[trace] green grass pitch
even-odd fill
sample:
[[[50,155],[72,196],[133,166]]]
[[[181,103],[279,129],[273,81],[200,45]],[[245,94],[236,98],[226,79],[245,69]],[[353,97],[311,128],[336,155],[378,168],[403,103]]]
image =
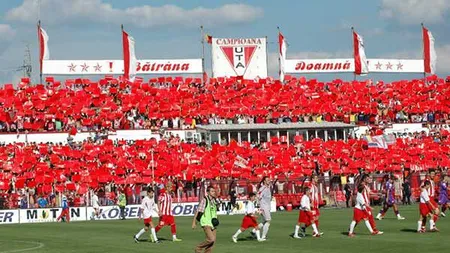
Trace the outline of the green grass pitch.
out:
[[[418,214],[417,206],[407,207],[400,206],[400,211],[407,220],[399,221],[395,219],[391,209],[387,215],[385,220],[377,221],[378,228],[386,233],[380,236],[370,236],[364,224],[359,224],[355,230],[357,234],[355,238],[349,238],[345,235],[352,217],[352,209],[330,209],[321,211],[320,230],[326,234],[320,238],[311,238],[311,228],[307,228],[309,236],[300,240],[291,238],[298,215],[298,211],[288,212],[279,212],[274,215],[267,242],[257,242],[251,239],[248,232],[241,234],[237,245],[231,241],[231,237],[239,227],[242,219],[242,215],[224,216],[219,217],[221,222],[217,235],[217,241],[214,252],[219,253],[238,253],[255,252],[262,253],[291,252],[314,253],[329,252],[377,252],[381,253],[398,252],[419,253],[432,252],[447,252],[450,248],[450,218],[440,218],[437,224],[441,231],[440,233],[431,233],[419,234],[415,232],[417,226]],[[106,252],[111,253],[142,252],[182,252],[192,253],[196,244],[205,239],[200,227],[192,231],[191,226],[192,217],[176,217],[178,235],[183,241],[178,243],[172,242],[169,227],[163,228],[157,236],[165,240],[160,244],[153,244],[147,241],[150,233],[143,234],[141,243],[135,244],[132,237],[142,226],[142,221],[134,220],[118,221],[104,221],[61,223],[53,223],[6,225],[0,226],[0,253],[24,252],[41,253],[67,253],[71,252],[94,253]]]

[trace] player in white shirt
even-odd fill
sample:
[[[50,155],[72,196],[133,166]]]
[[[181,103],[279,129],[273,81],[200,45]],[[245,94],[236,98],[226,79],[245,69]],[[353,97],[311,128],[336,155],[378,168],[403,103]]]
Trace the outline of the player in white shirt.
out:
[[[139,219],[140,221],[143,215],[144,223],[144,228],[143,228],[134,236],[133,237],[136,243],[139,243],[139,237],[146,232],[151,228],[151,234],[150,239],[151,237],[152,242],[156,243],[160,242],[157,237],[154,224],[153,225],[152,219],[152,215],[154,211],[157,212],[157,206],[154,199],[154,190],[149,187],[147,190],[147,196],[144,197],[141,203],[141,205],[139,213]]]
[[[232,237],[233,242],[237,244],[237,239],[239,235],[240,234],[250,228],[252,228],[252,232],[256,235],[258,241],[265,241],[265,239],[261,239],[260,234],[260,232],[257,221],[257,210],[254,203],[256,198],[256,194],[254,193],[250,193],[249,195],[249,199],[246,206],[246,214],[243,219],[241,226],[237,231]]]
[[[268,233],[271,221],[271,209],[272,191],[270,179],[269,177],[265,176],[260,184],[260,187],[258,191],[258,198],[260,206],[261,215],[263,219],[262,223],[258,225],[261,230],[262,228],[262,239],[266,239],[266,237]]]
[[[417,232],[420,233],[424,233],[426,230],[425,226],[426,226],[427,217],[430,217],[430,231],[435,232],[439,232],[435,224],[438,219],[439,215],[439,212],[437,208],[430,199],[429,190],[432,185],[430,181],[425,181],[422,187],[422,191],[420,195],[420,220],[418,221],[418,225]]]
[[[93,191],[93,195],[91,199],[91,206],[93,207],[94,211],[91,216],[91,220],[100,219],[101,212],[100,207],[99,199],[97,195],[98,191]]]
[[[295,229],[293,237],[297,239],[301,239],[300,235],[299,237],[299,233],[300,227],[302,230],[302,236],[305,237],[306,227],[311,226],[313,229],[313,237],[320,237],[321,233],[319,232],[315,222],[317,220],[316,219],[313,214],[311,207],[311,188],[307,187],[305,187],[303,191],[304,193],[301,199],[299,216],[297,226],[296,224]]]
[[[354,208],[353,219],[350,225],[349,233],[348,236],[350,237],[354,237],[354,230],[356,225],[363,219],[368,229],[372,235],[377,235],[380,233],[374,231],[370,223],[368,210],[366,206],[366,202],[363,193],[365,189],[365,185],[360,185],[358,188],[358,192],[356,198],[356,203]]]

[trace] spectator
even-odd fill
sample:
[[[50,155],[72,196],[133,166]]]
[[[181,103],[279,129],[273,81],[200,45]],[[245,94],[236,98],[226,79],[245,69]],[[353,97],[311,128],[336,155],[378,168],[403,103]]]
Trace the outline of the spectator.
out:
[[[402,201],[404,205],[411,205],[411,199],[410,201],[411,193],[411,187],[408,179],[405,179],[405,180],[402,186],[403,190],[403,197]]]
[[[45,199],[43,195],[41,195],[38,199],[37,203],[39,208],[44,208],[48,207],[48,202],[46,198]]]

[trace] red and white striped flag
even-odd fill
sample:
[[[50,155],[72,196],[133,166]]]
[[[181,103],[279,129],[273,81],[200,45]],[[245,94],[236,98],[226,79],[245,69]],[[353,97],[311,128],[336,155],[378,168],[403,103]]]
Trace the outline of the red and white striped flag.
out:
[[[39,23],[38,27],[38,31],[39,49],[39,57],[40,67],[40,71],[42,74],[43,61],[45,60],[49,60],[50,52],[49,54],[48,44],[49,38],[46,32],[40,25],[40,23]]]
[[[284,69],[285,67],[286,53],[287,49],[287,45],[285,40],[284,37],[280,31],[279,33],[279,66],[280,64],[279,74],[280,82],[282,82],[284,81],[285,73]]]
[[[353,40],[354,52],[355,70],[355,74],[358,75],[364,75],[369,73],[368,63],[367,60],[364,48],[364,44],[362,36],[358,35],[357,33],[353,31]]]
[[[423,33],[424,63],[424,72],[426,73],[435,74],[437,58],[437,55],[435,49],[435,40],[432,34],[427,28],[423,27],[422,26]]]
[[[123,47],[124,69],[124,77],[125,79],[133,82],[136,76],[137,62],[137,60],[135,54],[135,42],[134,38],[130,36],[123,30],[122,29]]]

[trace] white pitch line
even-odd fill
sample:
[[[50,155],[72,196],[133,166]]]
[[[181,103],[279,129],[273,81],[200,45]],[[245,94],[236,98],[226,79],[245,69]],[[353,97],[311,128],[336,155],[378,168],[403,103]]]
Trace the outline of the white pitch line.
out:
[[[24,252],[28,251],[35,250],[42,248],[46,245],[44,244],[39,242],[29,241],[22,241],[12,240],[12,242],[16,242],[23,243],[33,244],[37,245],[37,246],[29,248],[13,250],[5,251],[1,251],[0,253],[9,253]]]

